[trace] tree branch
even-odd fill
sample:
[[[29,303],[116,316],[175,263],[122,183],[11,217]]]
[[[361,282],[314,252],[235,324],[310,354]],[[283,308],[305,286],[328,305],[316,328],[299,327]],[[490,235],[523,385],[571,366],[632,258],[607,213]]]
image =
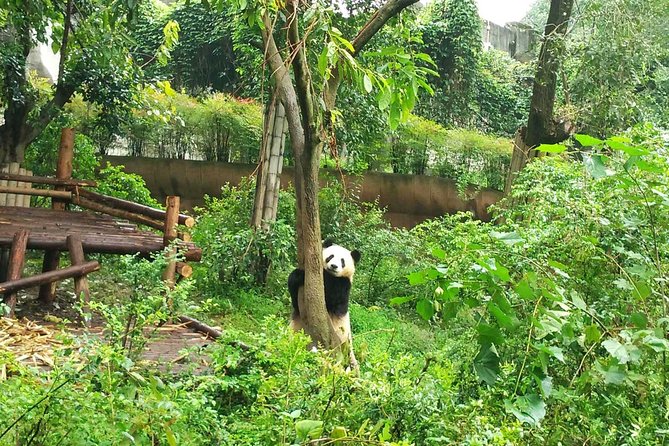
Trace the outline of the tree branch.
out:
[[[418,2],[420,0],[390,0],[375,12],[361,29],[351,43],[354,49],[353,55],[355,58],[376,33],[392,18],[408,7]],[[328,81],[324,95],[324,100],[328,110],[334,108],[338,88],[341,82],[341,74],[339,68],[335,67],[332,71],[332,75]]]

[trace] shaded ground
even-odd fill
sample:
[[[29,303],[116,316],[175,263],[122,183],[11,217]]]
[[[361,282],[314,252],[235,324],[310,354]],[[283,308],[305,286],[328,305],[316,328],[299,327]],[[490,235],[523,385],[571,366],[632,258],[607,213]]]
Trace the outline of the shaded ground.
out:
[[[62,334],[82,335],[86,333],[95,337],[104,338],[105,323],[99,315],[93,314],[90,326],[85,329],[80,315],[76,308],[73,294],[67,290],[68,286],[60,286],[55,304],[46,309],[36,298],[36,291],[30,290],[19,295],[19,301],[16,308],[16,320],[2,319],[0,325],[0,350],[11,350],[24,364],[45,368],[52,366],[53,350],[62,347]],[[203,351],[205,347],[215,341],[202,334],[193,331],[182,324],[165,324],[150,329],[150,339],[140,356],[140,360],[150,366],[176,373],[187,370],[199,373],[206,371],[209,365],[209,359]]]

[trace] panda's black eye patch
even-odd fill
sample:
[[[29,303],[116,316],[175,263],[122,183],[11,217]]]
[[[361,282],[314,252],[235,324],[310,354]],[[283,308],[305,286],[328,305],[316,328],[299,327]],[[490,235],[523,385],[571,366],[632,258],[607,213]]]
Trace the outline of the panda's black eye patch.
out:
[[[345,268],[345,259],[342,258],[341,261],[342,268]]]
[[[328,256],[325,260],[326,263],[330,262],[334,257],[334,255],[329,255],[331,256]]]

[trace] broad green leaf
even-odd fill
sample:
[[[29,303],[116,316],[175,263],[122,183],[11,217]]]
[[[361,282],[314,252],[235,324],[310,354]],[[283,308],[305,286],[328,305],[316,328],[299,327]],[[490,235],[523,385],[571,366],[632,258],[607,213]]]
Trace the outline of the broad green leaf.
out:
[[[476,327],[478,334],[480,344],[494,344],[499,345],[503,344],[505,339],[499,328],[495,326],[483,323],[479,323]]]
[[[585,327],[584,333],[586,342],[590,343],[594,343],[599,342],[600,338],[601,340],[602,335],[598,327],[594,324]]]
[[[490,235],[495,239],[499,240],[508,245],[512,245],[524,242],[524,239],[516,232],[501,232],[491,231]]]
[[[414,272],[408,275],[409,284],[412,286],[420,285],[426,283],[427,281],[427,274],[425,270],[421,271]]]
[[[395,297],[391,299],[390,298],[389,304],[392,306],[400,305],[411,301],[415,298],[411,296],[404,296],[402,297]]]
[[[602,341],[602,346],[608,351],[611,356],[617,359],[620,364],[626,364],[629,362],[636,363],[640,358],[640,353],[639,348],[632,344],[622,344],[616,339],[610,338],[603,342]]]
[[[386,87],[380,89],[379,93],[377,96],[377,100],[379,108],[382,111],[388,108],[391,102],[392,98],[392,94],[390,88]]]
[[[650,152],[646,149],[638,147],[631,146],[619,141],[616,141],[610,138],[611,139],[607,139],[606,143],[611,149],[623,151],[625,153],[630,156],[639,156],[648,155]]]
[[[314,439],[318,438],[322,434],[323,428],[323,422],[314,420],[300,420],[295,423],[295,427],[298,440],[304,441],[310,439]]]
[[[432,256],[440,260],[445,260],[446,258],[446,251],[440,248],[433,248],[431,252]]]
[[[345,438],[347,435],[347,431],[345,427],[341,426],[335,426],[332,431],[330,435],[331,438],[337,440],[335,439]]]
[[[494,316],[498,323],[501,327],[511,331],[515,330],[518,324],[518,322],[514,315],[510,315],[505,313],[500,307],[493,302],[488,302],[488,308],[489,312]]]
[[[321,76],[325,77],[328,64],[328,46],[326,45],[319,56],[318,61],[318,70]]]
[[[548,376],[544,376],[543,378],[539,380],[539,386],[541,390],[542,394],[544,398],[549,398],[552,392],[553,387],[552,378],[553,377]]]
[[[584,164],[587,172],[591,176],[596,179],[604,178],[608,175],[607,170],[603,162],[601,155],[592,155],[585,153],[582,154]]]
[[[548,263],[557,274],[567,279],[571,278],[570,277],[568,273],[567,275],[566,269],[567,271],[567,266],[559,262],[551,260],[549,260]]]
[[[539,424],[546,414],[546,405],[539,395],[533,394],[528,394],[516,398],[515,401],[509,399],[505,400],[505,408],[513,414],[520,421],[535,426]]]
[[[479,352],[475,358],[473,365],[478,377],[489,385],[493,385],[497,379],[500,370],[499,363],[499,357],[494,344],[483,344]]]
[[[587,305],[583,299],[575,292],[573,293],[572,293],[570,297],[572,302],[576,308],[581,310],[585,310],[587,309]]]
[[[542,152],[549,153],[553,153],[557,154],[565,152],[567,149],[567,147],[563,145],[559,144],[542,144],[537,147],[536,148],[535,150]]]
[[[367,74],[366,73],[363,77],[363,82],[364,88],[367,93],[371,93],[373,89],[373,86],[371,81]]]
[[[642,342],[646,346],[650,348],[654,351],[659,353],[662,352],[669,352],[669,341],[666,339],[657,337],[651,334],[645,337]]]
[[[515,285],[515,290],[520,297],[526,300],[530,300],[534,298],[535,294],[526,278],[524,278],[519,282]]]
[[[619,385],[623,383],[627,375],[624,369],[617,365],[614,365],[604,370],[604,382],[607,384]]]
[[[588,135],[582,134],[575,134],[574,137],[582,146],[587,147],[592,147],[601,145],[605,142],[604,141],[597,138],[592,137]]]
[[[640,329],[644,329],[647,328],[648,324],[648,319],[646,315],[642,313],[638,312],[637,312],[630,314],[630,322]]]
[[[652,291],[648,284],[645,282],[641,281],[637,281],[634,285],[635,285],[633,293],[636,298],[641,299],[643,300],[647,298],[651,295]]]
[[[434,315],[436,311],[432,302],[426,299],[420,299],[416,305],[416,312],[425,320],[430,320]]]

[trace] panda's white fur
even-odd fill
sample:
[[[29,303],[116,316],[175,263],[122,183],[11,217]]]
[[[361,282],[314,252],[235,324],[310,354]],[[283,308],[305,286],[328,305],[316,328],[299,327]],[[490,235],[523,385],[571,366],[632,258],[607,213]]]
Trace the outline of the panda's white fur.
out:
[[[326,306],[332,323],[335,328],[341,343],[352,340],[350,321],[348,310],[349,296],[356,265],[361,256],[357,250],[351,251],[339,245],[326,241],[322,252],[323,272]],[[291,328],[296,331],[302,330],[304,326],[299,314],[299,308],[297,302],[297,295],[300,287],[304,285],[304,271],[296,268],[289,277],[288,284],[293,306],[293,315],[291,321]],[[351,363],[355,365],[355,359],[352,348],[350,348]]]

